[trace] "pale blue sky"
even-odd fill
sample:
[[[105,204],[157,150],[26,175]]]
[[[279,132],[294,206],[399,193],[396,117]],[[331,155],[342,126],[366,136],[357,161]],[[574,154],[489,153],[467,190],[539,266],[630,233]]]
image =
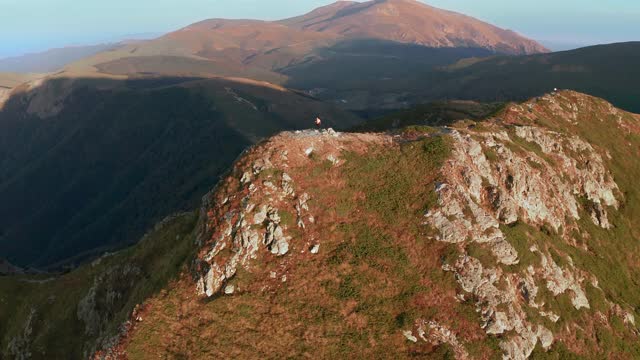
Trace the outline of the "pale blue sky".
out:
[[[130,34],[156,34],[170,31],[200,20],[212,17],[278,19],[300,14],[333,1],[329,0],[0,0],[0,57],[41,50],[52,47],[113,41]],[[432,0],[427,2],[434,6],[465,13],[502,27],[512,29],[534,39],[575,44],[588,44],[634,40],[640,40],[640,0],[538,0],[525,2],[509,0]]]

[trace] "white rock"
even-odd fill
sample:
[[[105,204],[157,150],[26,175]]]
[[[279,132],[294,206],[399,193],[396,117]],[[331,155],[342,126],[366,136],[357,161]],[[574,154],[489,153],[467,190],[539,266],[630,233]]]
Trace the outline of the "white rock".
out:
[[[264,243],[270,250],[272,254],[280,256],[285,255],[289,250],[289,245],[288,238],[284,236],[283,230],[281,226],[279,225],[281,220],[278,214],[277,208],[269,210],[267,215],[269,222],[267,225],[267,231],[265,235]]]
[[[281,185],[285,196],[294,196],[295,192],[291,184],[292,184],[293,180],[292,179],[288,174],[284,173],[283,172],[282,177]]]
[[[266,205],[262,205],[259,209],[254,215],[254,219],[253,223],[256,225],[263,224],[264,222],[267,218],[268,208]]]
[[[540,315],[547,318],[553,322],[553,323],[557,323],[557,321],[561,318],[558,315],[550,311],[548,312],[544,311],[540,311]]]
[[[204,278],[204,291],[207,297],[211,297],[219,291],[222,286],[222,284],[226,279],[224,271],[215,263],[213,263]]]
[[[553,343],[554,339],[553,333],[549,330],[542,326],[538,326],[538,337],[544,349],[547,350],[550,348]]]
[[[272,183],[274,182],[268,181],[264,181],[263,184],[268,190],[275,191],[277,190],[277,187]]]
[[[233,285],[227,285],[224,290],[224,293],[227,295],[232,295],[235,291],[235,286]]]
[[[418,339],[412,333],[412,331],[408,330],[402,332],[406,339],[412,342],[417,343]]]
[[[310,250],[311,253],[314,254],[318,254],[319,252],[320,245],[319,244],[315,244],[315,246],[314,244]]]
[[[240,181],[241,181],[242,185],[243,184],[249,183],[251,180],[251,173],[247,171],[246,173],[245,171]]]

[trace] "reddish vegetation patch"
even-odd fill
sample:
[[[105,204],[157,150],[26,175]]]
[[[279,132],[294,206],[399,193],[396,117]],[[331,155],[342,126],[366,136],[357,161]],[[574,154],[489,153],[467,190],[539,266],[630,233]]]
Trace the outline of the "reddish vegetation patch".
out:
[[[241,186],[239,178],[259,159],[270,158],[275,168],[284,171],[291,177],[297,194],[306,192],[310,194],[309,212],[315,219],[314,223],[307,222],[303,230],[290,223],[284,231],[293,237],[288,255],[278,257],[261,250],[249,267],[241,270],[228,282],[236,287],[232,296],[216,295],[209,300],[198,296],[191,276],[186,274],[166,292],[149,300],[141,322],[137,322],[121,347],[126,349],[129,358],[154,357],[161,354],[194,358],[225,357],[292,357],[309,356],[328,358],[358,353],[362,356],[407,357],[448,352],[446,348],[425,342],[411,343],[402,334],[402,330],[415,330],[413,323],[419,319],[433,320],[449,326],[463,342],[478,342],[485,339],[471,305],[455,302],[456,288],[453,277],[441,271],[442,258],[451,250],[447,245],[430,240],[415,227],[415,217],[421,206],[419,201],[399,213],[396,221],[389,223],[376,211],[367,207],[367,191],[357,191],[358,185],[345,172],[350,171],[349,162],[359,157],[376,157],[383,153],[396,152],[401,158],[403,144],[386,135],[360,134],[335,136],[287,135],[276,137],[250,151],[236,165],[230,175],[218,188],[207,211],[208,225],[211,230],[206,238],[215,240],[226,224],[219,221],[248,194],[249,188]],[[416,168],[410,175],[420,177],[415,186],[432,188],[438,172],[425,173]],[[272,199],[271,205],[283,212],[295,213],[286,199]],[[319,253],[312,254],[309,247],[320,243]],[[274,162],[282,153],[286,153],[286,161]],[[487,358],[491,350],[485,348],[480,358]],[[211,246],[204,246],[200,256],[205,256]],[[336,165],[327,158],[335,158]]]
[[[117,355],[133,359],[162,357],[203,358],[309,357],[320,358],[370,357],[395,358],[423,357],[442,358],[452,356],[488,359],[500,355],[499,342],[516,338],[513,329],[488,337],[476,309],[484,299],[480,293],[463,292],[452,273],[442,271],[443,264],[454,264],[461,253],[478,259],[486,269],[497,269],[501,279],[496,284],[499,290],[512,289],[513,301],[500,302],[495,311],[504,312],[511,304],[519,316],[534,325],[551,329],[554,342],[545,342],[550,355],[566,356],[570,354],[624,358],[621,354],[633,354],[637,334],[628,319],[630,306],[612,306],[632,302],[630,295],[616,296],[627,279],[612,285],[601,281],[599,286],[584,284],[591,308],[575,309],[571,302],[577,287],[554,297],[547,288],[549,279],[538,280],[538,308],[530,309],[529,296],[518,283],[530,264],[534,272],[544,251],[548,263],[557,261],[562,269],[574,269],[574,265],[564,264],[571,255],[576,268],[587,269],[603,280],[609,273],[602,259],[611,244],[592,243],[591,236],[601,238],[613,231],[598,227],[581,208],[580,233],[568,233],[593,247],[589,254],[539,223],[528,223],[520,212],[517,223],[495,225],[518,250],[520,263],[496,263],[495,254],[472,241],[455,244],[434,241],[435,228],[426,221],[425,213],[439,204],[434,188],[446,182],[450,188],[460,176],[468,176],[472,163],[454,173],[442,173],[443,163],[451,165],[456,159],[444,155],[461,133],[469,134],[468,139],[482,139],[487,131],[504,134],[505,143],[518,156],[524,152],[539,162],[520,164],[534,175],[558,163],[560,154],[548,154],[519,136],[514,124],[548,128],[558,132],[587,133],[593,121],[616,122],[617,128],[637,132],[636,116],[610,108],[607,104],[579,94],[563,92],[511,107],[492,120],[442,135],[426,128],[414,128],[397,135],[301,132],[281,134],[248,151],[205,203],[198,267],[145,304],[142,316],[118,348]],[[257,207],[267,204],[278,212],[284,235],[289,238],[287,254],[274,255],[262,241],[254,256],[240,265],[209,298],[197,294],[196,286],[214,264],[223,268],[239,253],[251,253],[232,232],[255,231],[263,236],[267,221],[252,223]],[[489,191],[484,183],[480,196],[484,211],[493,212]],[[443,341],[418,339],[427,324]],[[536,337],[533,345],[522,353],[547,354]],[[483,148],[491,170],[502,157]],[[594,150],[607,162],[617,160],[608,156],[606,149],[593,141]],[[307,208],[301,216],[295,205],[308,194]],[[561,316],[556,323],[537,310],[551,310]],[[611,223],[621,225],[617,209],[610,206]],[[228,244],[213,256],[216,244]],[[223,295],[227,285],[233,286],[232,293]],[[581,160],[583,154],[568,154]],[[629,200],[635,193],[626,192]],[[581,104],[577,111],[572,104]]]

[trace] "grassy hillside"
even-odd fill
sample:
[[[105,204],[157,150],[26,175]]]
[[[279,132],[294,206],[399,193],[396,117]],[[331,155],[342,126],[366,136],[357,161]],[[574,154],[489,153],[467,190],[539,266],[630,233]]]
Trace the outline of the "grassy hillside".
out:
[[[62,261],[74,263],[107,250],[134,242],[153,223],[174,212],[195,207],[204,193],[216,183],[220,175],[248,145],[284,129],[309,128],[317,115],[321,116],[328,126],[347,127],[357,124],[359,119],[312,99],[275,86],[251,81],[207,80],[176,78],[157,78],[122,81],[103,79],[67,79],[57,78],[11,99],[0,114],[0,214],[0,253],[17,266],[50,266]]]
[[[75,359],[88,358],[98,347],[107,345],[120,334],[135,307],[146,298],[157,293],[181,272],[189,255],[193,253],[194,236],[192,231],[198,216],[192,212],[168,218],[153,229],[136,245],[120,252],[106,255],[65,275],[48,274],[44,275],[0,276],[0,356],[4,359],[14,359],[26,356],[31,359]]]
[[[607,102],[566,91],[521,105],[513,104],[486,121],[455,123],[450,131],[417,126],[390,134],[282,134],[247,153],[208,199],[203,244],[193,268],[200,282],[189,275],[172,284],[165,294],[146,301],[145,319],[124,336],[116,349],[134,360],[167,356],[189,358],[275,356],[279,357],[362,358],[494,359],[516,353],[518,359],[629,359],[638,357],[638,267],[633,255],[640,251],[634,176],[640,168],[636,157],[624,155],[640,152],[638,116],[614,110]],[[607,186],[610,176],[620,206],[600,208],[588,198],[600,186]],[[271,233],[289,244],[285,255],[273,255],[273,243],[253,242],[254,234]],[[512,196],[518,209],[517,221],[506,221],[501,208]],[[516,262],[500,262],[503,248],[495,246],[496,239],[519,254]],[[519,131],[531,127],[542,130],[542,138],[526,140]],[[566,196],[578,202],[575,218],[569,204],[557,200]],[[209,298],[203,292],[221,276],[221,284]],[[445,227],[431,221],[440,210],[454,212],[440,218]],[[599,226],[594,216],[609,216],[610,228]],[[583,292],[588,305],[575,306],[576,296]],[[529,216],[540,208],[544,221]],[[570,288],[555,290],[564,282],[575,282]],[[491,237],[496,230],[504,234],[504,239]],[[484,161],[490,166],[486,172],[478,170]],[[193,288],[201,290],[201,297],[192,297]],[[478,141],[478,148],[460,147]],[[558,139],[559,148],[545,142]],[[500,224],[486,226],[489,217]],[[494,174],[505,176],[492,184]],[[471,192],[475,186],[481,191],[477,197]],[[564,225],[554,230],[554,221]]]
[[[139,76],[157,75],[164,76],[205,77],[240,77],[272,82],[273,83],[281,83],[285,81],[285,77],[265,69],[238,64],[233,62],[216,60],[196,59],[187,57],[171,56],[140,56],[136,57],[125,57],[96,65],[99,72],[116,75]]]

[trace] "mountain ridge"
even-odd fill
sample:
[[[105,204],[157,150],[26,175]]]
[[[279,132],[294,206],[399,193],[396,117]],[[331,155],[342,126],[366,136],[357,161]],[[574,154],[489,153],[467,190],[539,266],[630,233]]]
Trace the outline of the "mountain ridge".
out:
[[[341,133],[330,130],[304,130],[280,133],[248,149],[202,201],[199,212],[167,218],[132,248],[104,256],[65,275],[26,275],[0,278],[0,314],[10,314],[1,325],[0,349],[7,356],[28,353],[35,359],[70,353],[98,359],[144,359],[167,355],[191,358],[253,357],[257,354],[299,357],[356,357],[489,359],[501,356],[512,359],[543,358],[635,358],[638,354],[638,272],[633,255],[638,251],[637,231],[640,193],[634,183],[640,171],[640,153],[640,115],[620,111],[601,99],[570,91],[561,91],[507,106],[483,121],[460,121],[448,127],[415,126],[386,133]],[[73,340],[64,347],[46,348],[61,335]],[[72,283],[74,291],[57,292]],[[5,296],[19,293],[21,302]]]
[[[436,358],[476,359],[503,358],[633,357],[639,354],[636,303],[632,259],[616,262],[629,248],[637,248],[636,235],[625,234],[632,210],[627,208],[639,195],[624,172],[638,172],[640,165],[619,157],[624,151],[640,152],[638,116],[620,111],[600,99],[569,91],[561,91],[507,107],[493,118],[480,122],[462,121],[446,129],[411,127],[397,133],[353,134],[311,130],[282,133],[249,150],[217,188],[204,198],[197,238],[198,254],[189,272],[166,293],[149,299],[136,314],[141,317],[110,354],[159,355],[169,351],[196,358],[230,355],[244,358],[259,353],[299,356],[333,357],[348,354],[406,359],[418,355]],[[602,137],[587,130],[605,122],[613,133],[623,135],[628,143],[606,148]],[[173,334],[159,341],[158,322],[172,324]],[[245,331],[250,328],[260,336],[272,333],[274,341],[257,341]],[[206,338],[187,344],[188,339]],[[201,297],[191,295],[195,287]]]

